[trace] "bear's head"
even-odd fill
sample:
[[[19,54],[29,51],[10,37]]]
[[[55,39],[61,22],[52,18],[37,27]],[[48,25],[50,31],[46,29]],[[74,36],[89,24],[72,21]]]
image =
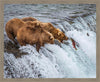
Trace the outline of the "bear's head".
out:
[[[54,38],[52,34],[44,29],[41,29],[41,34],[43,38],[43,42],[46,43],[54,44]]]
[[[68,38],[64,33],[60,31],[61,30],[57,28],[57,36],[59,41],[62,42],[64,41],[62,40],[68,40]]]

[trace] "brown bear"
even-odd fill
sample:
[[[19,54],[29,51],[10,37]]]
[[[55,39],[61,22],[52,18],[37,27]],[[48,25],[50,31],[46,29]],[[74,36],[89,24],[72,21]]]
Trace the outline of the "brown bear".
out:
[[[33,27],[33,28],[30,26],[24,26],[18,30],[17,35],[17,39],[19,43],[21,46],[25,46],[26,44],[30,44],[31,45],[36,44],[36,48],[38,52],[40,48],[40,47],[44,45],[46,43],[48,43],[53,44],[54,42],[54,38],[51,33],[48,32],[44,29],[43,29],[40,27],[39,26],[36,28]]]
[[[15,43],[16,43],[15,38],[17,34],[18,29],[22,27],[25,23],[21,20],[17,18],[12,18],[14,19],[9,20],[6,24],[5,28],[7,35],[9,38],[10,39]]]
[[[15,41],[15,38],[17,34],[17,32],[19,29],[20,28],[24,26],[31,26],[35,27],[39,25],[39,23],[34,21],[35,22],[29,21],[25,22],[20,19],[16,18],[15,18],[11,19],[11,20],[7,22],[5,29],[8,37],[10,39],[16,44],[18,43]]]
[[[64,33],[59,30],[61,29],[56,28],[50,23],[44,23],[40,22],[40,26],[52,34],[56,40],[57,39],[59,42],[63,42],[63,40],[68,40],[68,38],[67,35],[66,37]]]
[[[32,17],[23,17],[25,18],[20,19],[25,22],[30,21],[36,21],[38,20]]]

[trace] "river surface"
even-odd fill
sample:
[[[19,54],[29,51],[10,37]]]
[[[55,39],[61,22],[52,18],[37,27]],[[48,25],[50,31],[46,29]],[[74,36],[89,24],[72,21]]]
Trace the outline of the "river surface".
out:
[[[12,42],[7,36],[5,30],[5,26],[4,29],[4,78],[96,78],[96,5],[92,4],[45,4],[29,4],[31,5],[25,4],[22,5],[18,4],[14,4],[12,5],[5,5],[4,8],[4,26],[10,19],[14,18],[33,17],[43,22],[49,22],[53,24],[56,28],[58,28],[65,33],[65,35],[69,37],[74,39],[76,43],[77,50],[74,49],[70,40],[66,41],[63,43],[59,43],[59,42],[55,40],[55,44],[45,44],[45,46],[41,48],[39,54],[36,50],[35,45],[31,46],[32,45],[22,46],[23,47],[19,46],[19,47]]]

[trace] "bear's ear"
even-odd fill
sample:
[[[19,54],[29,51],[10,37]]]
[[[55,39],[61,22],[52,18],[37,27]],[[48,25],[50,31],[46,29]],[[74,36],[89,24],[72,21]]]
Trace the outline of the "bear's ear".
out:
[[[53,36],[49,36],[49,39],[52,40],[53,40]]]
[[[61,32],[59,28],[57,28],[58,33],[56,34],[61,35],[62,32]]]
[[[61,35],[61,32],[58,32],[58,35]]]

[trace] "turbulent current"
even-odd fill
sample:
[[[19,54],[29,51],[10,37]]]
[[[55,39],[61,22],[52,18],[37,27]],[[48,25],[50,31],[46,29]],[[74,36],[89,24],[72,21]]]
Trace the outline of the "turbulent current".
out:
[[[81,5],[76,5],[58,4],[60,5],[53,4],[51,5],[47,4],[21,5],[17,5],[13,4],[15,5],[5,5],[4,10],[4,27],[7,22],[8,21],[13,18],[21,18],[30,16],[35,18],[43,22],[51,22],[54,26],[54,27],[58,28],[65,33],[65,35],[69,37],[74,39],[76,43],[77,50],[76,50],[73,48],[71,40],[64,41],[64,43],[60,43],[56,40],[55,39],[55,44],[45,44],[43,48],[42,46],[39,52],[39,54],[36,50],[35,45],[32,46],[27,44],[26,46],[20,46],[13,44],[13,43],[7,36],[5,30],[4,31],[4,78],[96,78],[96,12],[95,14],[96,9],[95,5],[87,5],[89,4],[84,5],[80,4]]]

